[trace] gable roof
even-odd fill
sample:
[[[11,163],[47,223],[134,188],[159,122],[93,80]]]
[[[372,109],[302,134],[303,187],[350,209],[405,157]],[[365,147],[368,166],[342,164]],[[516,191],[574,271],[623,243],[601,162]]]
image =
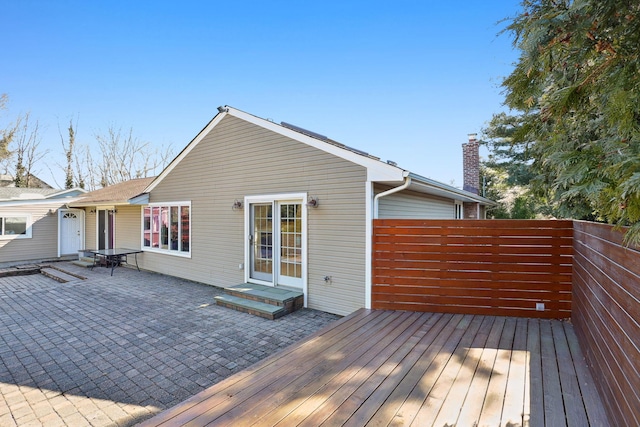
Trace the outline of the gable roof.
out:
[[[116,205],[129,204],[128,200],[142,193],[145,188],[153,181],[155,177],[134,179],[109,186],[90,192],[83,196],[78,201],[73,203],[73,206],[77,207],[103,205]]]
[[[487,205],[495,205],[493,201],[477,195],[410,172],[399,167],[393,162],[382,162],[379,157],[373,156],[363,151],[345,145],[314,132],[283,122],[279,124],[247,113],[229,106],[218,107],[219,112],[155,179],[144,189],[144,193],[150,192],[206,137],[227,115],[235,117],[331,154],[366,168],[367,172],[367,179],[372,182],[387,184],[393,186],[404,181],[406,177],[411,177],[410,190],[447,197],[469,202],[477,202]]]
[[[36,176],[32,174],[28,174],[27,177],[29,181],[30,188],[51,189],[55,190],[53,187]],[[0,174],[0,187],[15,187],[15,176],[8,174]]]

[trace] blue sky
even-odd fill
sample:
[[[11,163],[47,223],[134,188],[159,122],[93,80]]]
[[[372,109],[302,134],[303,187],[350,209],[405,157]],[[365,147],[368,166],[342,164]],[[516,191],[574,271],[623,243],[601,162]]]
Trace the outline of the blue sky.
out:
[[[111,125],[132,129],[137,137],[158,146],[172,144],[176,152],[182,149],[216,113],[218,105],[230,105],[260,117],[292,123],[386,159],[394,160],[403,168],[446,183],[462,186],[461,147],[468,133],[480,132],[494,113],[503,110],[500,82],[509,74],[517,57],[508,35],[497,35],[505,24],[498,21],[516,15],[520,3],[515,0],[442,2],[438,1],[241,1],[70,1],[0,0],[0,55],[0,92],[10,95],[9,109],[0,115],[0,125],[28,110],[43,128],[41,146],[51,150],[46,163],[36,168],[44,179],[63,184],[62,171],[58,165],[64,162],[57,125],[64,129],[71,117],[78,117],[78,142],[92,144],[96,133],[103,133]]]

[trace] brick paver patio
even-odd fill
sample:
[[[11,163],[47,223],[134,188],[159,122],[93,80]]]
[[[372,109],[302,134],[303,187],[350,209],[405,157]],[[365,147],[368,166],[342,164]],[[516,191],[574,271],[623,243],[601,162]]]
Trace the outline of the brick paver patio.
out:
[[[83,426],[132,425],[178,403],[224,378],[301,339],[339,317],[307,308],[274,321],[215,306],[213,297],[221,293],[220,289],[171,277],[119,267],[111,278],[108,269],[85,270],[66,263],[59,263],[65,270],[85,275],[87,279],[61,283],[39,275],[0,278],[0,426],[60,425]]]

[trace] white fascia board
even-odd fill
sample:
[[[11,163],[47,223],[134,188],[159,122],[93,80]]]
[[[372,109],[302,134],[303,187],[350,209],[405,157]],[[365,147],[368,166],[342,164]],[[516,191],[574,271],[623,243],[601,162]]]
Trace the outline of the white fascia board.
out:
[[[228,114],[292,139],[303,143],[361,166],[367,168],[368,181],[403,181],[405,170],[382,162],[350,151],[290,129],[283,126],[236,109],[227,106],[228,110]]]
[[[217,114],[198,134],[174,159],[162,172],[162,173],[153,180],[143,191],[143,193],[148,193],[154,189],[182,160],[183,158],[187,156],[210,131],[228,114],[228,110]]]
[[[74,203],[70,204],[70,208],[76,208],[97,207],[106,206],[110,207],[119,206],[126,206],[132,204],[127,200],[123,201],[121,200],[119,201],[114,200],[110,201],[99,201]]]
[[[0,201],[0,206],[4,206],[8,207],[30,205],[61,205],[70,204],[79,199],[79,197],[75,198],[58,198],[54,199],[20,200],[17,199],[13,200]]]

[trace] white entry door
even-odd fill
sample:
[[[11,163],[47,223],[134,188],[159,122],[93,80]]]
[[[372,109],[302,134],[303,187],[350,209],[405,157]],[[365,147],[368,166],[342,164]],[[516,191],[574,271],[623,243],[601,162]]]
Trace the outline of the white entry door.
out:
[[[65,255],[76,254],[79,250],[83,248],[84,240],[84,211],[77,209],[60,209],[59,214],[59,231],[60,255]]]
[[[306,254],[305,247],[306,234],[304,205],[301,200],[268,200],[261,199],[253,203],[249,200],[245,205],[248,209],[247,227],[248,235],[247,257],[248,265],[248,281],[274,286],[282,285],[300,288],[304,288],[304,275]]]

